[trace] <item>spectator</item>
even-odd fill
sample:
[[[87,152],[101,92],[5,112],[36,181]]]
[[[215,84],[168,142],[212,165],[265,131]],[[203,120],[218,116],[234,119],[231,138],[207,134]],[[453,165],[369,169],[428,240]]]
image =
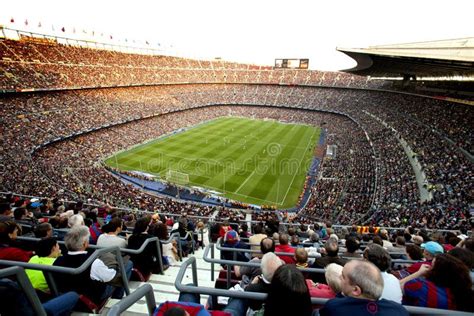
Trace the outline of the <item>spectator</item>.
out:
[[[360,248],[360,244],[359,240],[355,237],[351,236],[347,238],[345,242],[346,250],[342,255],[344,257],[355,258],[359,258],[362,256],[361,255],[360,251],[358,251]]]
[[[293,254],[295,253],[295,249],[289,245],[289,238],[288,234],[282,233],[280,234],[279,235],[279,243],[280,244],[275,247],[275,252],[288,253]],[[277,255],[279,256],[281,260],[288,264],[294,264],[295,262],[294,255],[288,255],[290,254],[286,255]]]
[[[261,224],[256,224],[253,228],[253,235],[249,237],[249,243],[251,248],[249,249],[254,250],[259,250],[259,246],[257,246],[261,241],[262,240],[267,237],[267,235],[263,233],[263,228]],[[252,257],[256,256],[261,258],[264,254],[252,253]]]
[[[13,221],[6,221],[4,222],[0,222],[0,259],[5,260],[19,261],[24,262],[28,262],[34,252],[24,250],[20,248],[16,247],[16,242],[17,234],[19,230],[19,226]]]
[[[10,205],[11,204],[3,202],[5,203],[0,203],[0,222],[12,220],[13,218],[13,213]]]
[[[61,251],[59,245],[55,237],[47,237],[47,238],[40,240],[37,245],[36,254],[27,262],[34,264],[53,265],[54,261],[61,255]],[[25,271],[32,285],[39,292],[39,296],[42,302],[46,296],[50,293],[49,288],[42,271],[40,270],[36,270],[26,269]]]
[[[304,248],[297,248],[295,251],[295,263],[298,268],[308,268],[308,254]]]
[[[141,273],[144,279],[148,279],[153,271],[158,271],[158,259],[156,251],[153,244],[148,244],[144,251],[138,254],[132,254],[131,259],[133,263],[135,268]],[[150,217],[142,217],[137,220],[132,234],[129,238],[128,243],[128,249],[140,249],[144,242],[148,239],[155,236],[148,234],[148,230],[150,222]]]
[[[41,223],[37,225],[36,226],[34,230],[34,234],[36,238],[48,238],[53,237],[53,228],[51,224],[49,223]]]
[[[312,309],[309,291],[302,273],[293,265],[282,265],[275,271],[268,291],[268,295],[265,301],[264,311],[264,315],[295,315],[308,316],[312,314]]]
[[[102,228],[103,233],[99,236],[97,242],[97,246],[102,247],[111,247],[116,246],[120,248],[127,248],[127,240],[117,235],[122,232],[122,220],[117,217],[110,220],[108,224],[105,224]]]
[[[368,244],[364,252],[364,258],[375,265],[381,272],[382,277],[384,282],[383,286],[383,290],[381,298],[393,301],[400,304],[402,303],[402,293],[399,281],[395,276],[387,272],[391,266],[391,258],[387,250],[385,250],[382,246],[375,244]]]
[[[232,230],[231,226],[229,225],[229,221],[227,220],[225,220],[220,228],[219,233],[219,237],[223,238],[228,231]]]
[[[444,251],[442,246],[436,242],[432,241],[429,241],[429,242],[422,244],[421,247],[423,250],[423,256],[425,260],[426,261],[415,263],[406,269],[406,271],[410,274],[412,274],[418,270],[423,264],[427,265],[431,265],[432,261],[436,255],[443,253]]]
[[[79,226],[84,226],[85,224],[83,216],[80,214],[74,214],[68,218],[68,227],[71,228]]]
[[[338,265],[344,266],[347,261],[346,259],[342,258],[338,255],[339,250],[338,243],[335,239],[329,238],[326,242],[324,246],[324,252],[322,257],[316,258],[311,268],[317,268],[321,269],[325,268],[328,264],[333,263],[340,264]],[[324,276],[319,274],[313,274],[312,279],[314,282],[321,283],[325,282]]]
[[[236,265],[234,268],[235,275],[242,278],[241,287],[244,288],[257,276],[261,275],[262,271],[260,267],[240,266]],[[273,239],[267,237],[260,241],[260,252],[264,255],[267,253],[275,251],[275,244]],[[248,262],[255,263],[261,263],[261,259],[258,257],[254,257]]]
[[[228,230],[225,235],[222,246],[227,248],[242,249],[251,249],[246,243],[240,241],[239,236],[235,230]],[[245,262],[249,262],[249,257],[247,257],[246,253],[241,251],[236,251],[235,253],[236,257],[235,257],[237,261]],[[227,260],[234,260],[234,251],[221,250],[221,258]]]
[[[403,306],[395,302],[384,299],[380,299],[383,291],[383,279],[377,267],[370,262],[357,260],[351,260],[343,268],[341,280],[341,290],[345,297],[339,297],[329,300],[320,311],[320,316],[333,315],[367,315],[368,311],[372,315],[409,315]]]
[[[306,279],[306,281],[311,297],[324,298],[329,298],[327,299],[335,298],[337,294],[341,292],[341,279],[342,271],[343,267],[335,263],[331,263],[325,267],[325,279],[327,284],[315,283],[311,279]]]
[[[35,315],[32,307],[24,292],[17,283],[9,279],[5,278],[0,280],[0,315]],[[42,303],[42,306],[48,316],[59,316],[70,315],[73,309],[76,305],[79,299],[79,295],[74,292],[68,292]]]
[[[251,283],[245,289],[246,292],[251,292],[268,293],[270,289],[270,285],[272,281],[275,272],[283,263],[273,252],[269,252],[264,255],[261,260],[261,268],[262,274],[257,276],[253,278]],[[263,302],[255,300],[248,300],[248,304],[251,309],[255,311],[261,309]]]
[[[82,273],[77,275],[64,275],[60,278],[56,278],[58,289],[63,292],[72,291],[85,295],[96,304],[98,305],[105,299],[111,295],[115,298],[121,298],[120,293],[122,289],[116,289],[112,286],[105,283],[112,281],[116,275],[116,270],[109,268],[99,259],[95,259],[91,266]],[[80,266],[92,255],[86,251],[89,244],[89,229],[85,226],[77,226],[72,228],[66,235],[64,240],[68,250],[67,254],[58,258],[54,261],[53,265],[72,268],[76,268]]]
[[[432,265],[424,264],[416,272],[400,281],[404,293],[403,300],[404,304],[425,307],[453,310],[459,310],[463,311],[474,312],[472,283],[467,266],[460,260],[448,254],[438,254],[433,260]]]

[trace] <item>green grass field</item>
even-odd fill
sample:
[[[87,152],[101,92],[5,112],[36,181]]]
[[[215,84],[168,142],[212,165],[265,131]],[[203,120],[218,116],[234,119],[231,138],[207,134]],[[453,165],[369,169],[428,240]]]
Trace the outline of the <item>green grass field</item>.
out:
[[[279,208],[287,208],[295,206],[302,191],[305,179],[313,157],[314,149],[319,140],[320,129],[306,125],[286,124],[268,120],[259,120],[231,117],[225,117],[210,121],[178,133],[152,141],[110,157],[104,162],[108,165],[123,170],[143,172],[160,176],[165,180],[170,169],[188,175],[183,177],[167,177],[171,181],[187,181],[182,178],[188,178],[187,187],[196,186],[212,190],[228,198],[246,203],[261,205],[273,205]]]

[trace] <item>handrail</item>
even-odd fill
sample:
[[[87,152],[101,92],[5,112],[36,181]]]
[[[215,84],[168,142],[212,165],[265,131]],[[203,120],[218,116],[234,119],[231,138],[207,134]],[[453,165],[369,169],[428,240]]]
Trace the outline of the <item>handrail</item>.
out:
[[[161,249],[158,243],[160,242],[158,238],[157,237],[153,237],[151,238],[147,238],[144,242],[139,249],[121,248],[119,248],[119,249],[121,253],[132,254],[141,254],[148,245],[152,242],[156,242],[156,246],[158,257],[158,262],[161,273],[162,275],[163,273],[163,265],[162,260]],[[17,239],[17,240],[34,241],[39,241],[42,239],[41,238],[21,236],[20,235]],[[93,245],[89,244],[88,249],[103,249],[106,247],[100,247],[96,245]],[[65,242],[60,240],[58,240],[59,245],[60,244],[65,244]]]
[[[216,249],[220,250],[221,251],[238,252],[253,253],[261,254],[261,251],[259,250],[246,249],[238,248],[233,248],[225,247],[221,246],[221,238],[219,238],[216,243]],[[277,255],[290,256],[294,256],[294,253],[284,252],[273,252]],[[318,258],[321,256],[309,255],[307,256],[310,258]]]
[[[261,250],[256,250],[239,248],[235,248],[225,247],[221,246],[222,242],[222,238],[221,237],[217,239],[216,245],[216,249],[221,250],[219,251],[239,252],[252,253],[256,253],[261,254]],[[284,252],[273,252],[277,255],[292,256],[294,256],[294,253]],[[392,259],[392,261],[395,260],[406,260],[402,262],[410,263],[414,263],[419,261],[408,260],[402,259]],[[406,253],[391,252],[387,252],[391,255],[406,255]],[[308,254],[308,258],[318,258],[321,256],[319,256]],[[344,253],[338,253],[340,255]],[[345,256],[340,256],[343,257]]]
[[[19,266],[28,269],[39,270],[43,271],[45,278],[48,283],[50,289],[54,296],[58,296],[59,294],[56,283],[52,274],[57,273],[72,275],[77,275],[82,273],[92,265],[93,261],[97,259],[101,254],[111,252],[115,253],[119,268],[118,272],[121,272],[121,276],[125,292],[128,296],[130,293],[128,279],[126,275],[122,257],[118,247],[108,247],[104,248],[96,249],[82,265],[76,268],[37,264],[7,260],[0,260],[0,266]]]
[[[23,268],[16,266],[12,266],[4,269],[0,269],[0,278],[8,277],[14,275],[16,278],[17,282],[27,298],[31,305],[34,313],[36,315],[42,316],[46,316],[47,314],[38,297],[36,293]]]
[[[219,259],[213,258],[209,258],[209,254],[210,248],[215,244],[208,244],[210,245],[206,246],[203,254],[203,259],[205,262],[212,263],[224,264],[233,266],[236,265],[240,266],[259,267],[261,266],[260,263],[251,262],[247,262],[232,260]],[[326,269],[318,268],[301,268],[300,271],[305,272],[320,273],[324,273]]]
[[[229,288],[231,284],[231,268],[236,265],[240,266],[261,267],[260,263],[250,262],[245,262],[233,260],[215,259],[213,250],[215,244],[211,243],[205,247],[203,255],[203,260],[206,262],[211,263],[211,281],[214,281],[214,264],[221,264],[226,265],[227,271],[226,279],[227,283],[227,287]],[[316,273],[320,273],[324,274],[326,269],[318,268],[301,268],[300,271],[305,272]],[[209,258],[209,251],[211,251],[211,258]]]
[[[145,297],[149,316],[153,315],[156,308],[156,303],[154,295],[153,288],[150,284],[146,283],[141,286],[131,293],[126,297],[121,299],[118,303],[114,304],[110,309],[107,314],[107,316],[119,316],[119,315],[141,299],[144,295]]]
[[[235,291],[205,287],[199,287],[197,280],[197,266],[195,257],[190,257],[182,264],[175,281],[175,286],[178,291],[196,294],[201,294],[217,296],[222,296],[234,298],[249,299],[261,301],[265,300],[268,294],[264,293],[239,291]],[[472,313],[458,311],[439,309],[421,307],[402,305],[411,315],[445,315],[447,314],[455,316],[472,316]],[[189,265],[191,265],[192,271],[193,285],[186,285],[182,283],[184,276]],[[313,305],[323,305],[330,299],[312,297],[311,301]]]
[[[164,244],[167,244],[172,242],[172,240],[177,240],[177,241],[181,238],[179,233],[177,232],[173,232],[175,233],[170,234],[169,239],[165,241],[160,241]],[[178,251],[178,255],[179,261],[182,261],[183,256],[183,252],[182,247],[180,242],[177,242]]]

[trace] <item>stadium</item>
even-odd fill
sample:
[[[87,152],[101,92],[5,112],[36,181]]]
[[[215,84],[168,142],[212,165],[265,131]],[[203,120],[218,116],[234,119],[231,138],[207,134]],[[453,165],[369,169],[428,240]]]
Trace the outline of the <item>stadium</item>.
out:
[[[369,305],[388,315],[467,315],[473,312],[472,280],[474,275],[473,206],[474,38],[373,46],[365,48],[337,48],[358,63],[355,67],[342,71],[309,70],[310,59],[278,58],[273,66],[214,59],[200,59],[168,55],[149,49],[136,52],[123,47],[16,29],[13,20],[0,28],[0,99],[2,124],[1,155],[0,273],[2,277],[1,315],[29,314],[186,315],[220,310],[227,315],[242,315],[259,311],[268,315],[338,315],[351,296],[364,307]],[[114,277],[104,278],[95,270],[98,264]],[[336,283],[328,264],[340,266]],[[358,287],[360,293],[347,293],[344,284]],[[380,288],[374,296],[365,293],[371,286]],[[318,292],[321,282],[331,294]],[[431,287],[429,295],[418,289],[423,286]],[[285,307],[281,303],[290,299],[295,303]],[[265,274],[272,265],[272,280]],[[344,282],[344,275],[359,269]],[[375,280],[370,286],[363,279]]]

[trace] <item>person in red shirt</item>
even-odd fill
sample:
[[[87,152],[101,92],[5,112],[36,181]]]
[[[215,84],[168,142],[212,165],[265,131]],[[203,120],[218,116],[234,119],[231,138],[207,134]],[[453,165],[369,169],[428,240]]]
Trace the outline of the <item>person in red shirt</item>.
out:
[[[0,222],[0,259],[5,260],[19,261],[24,262],[28,262],[32,256],[33,252],[24,250],[14,246],[15,240],[17,236],[19,230],[19,226],[13,221],[8,221],[4,222]]]
[[[295,261],[296,262],[294,257],[295,249],[289,245],[289,238],[288,234],[283,233],[279,235],[279,243],[280,244],[275,247],[275,252],[290,253],[292,254],[287,255],[278,255],[280,259],[286,263],[287,264],[295,264]]]
[[[219,237],[224,238],[225,234],[229,231],[233,230],[231,226],[230,226],[228,221],[226,220],[225,220],[220,228],[219,233]]]

